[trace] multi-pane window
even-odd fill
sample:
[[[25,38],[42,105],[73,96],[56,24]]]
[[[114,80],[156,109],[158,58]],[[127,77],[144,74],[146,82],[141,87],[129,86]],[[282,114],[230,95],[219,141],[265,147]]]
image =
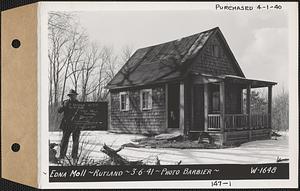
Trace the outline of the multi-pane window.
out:
[[[152,109],[152,90],[150,89],[145,89],[141,91],[141,109],[143,110],[147,110]]]
[[[128,111],[129,109],[129,96],[128,92],[120,92],[120,110],[123,111]]]

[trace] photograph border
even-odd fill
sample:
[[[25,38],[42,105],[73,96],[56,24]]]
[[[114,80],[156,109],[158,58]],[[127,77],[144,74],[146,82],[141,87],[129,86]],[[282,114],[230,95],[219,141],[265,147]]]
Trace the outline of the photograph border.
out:
[[[123,3],[101,3],[97,2],[75,3],[64,3],[40,2],[38,6],[39,18],[39,27],[38,31],[39,37],[38,51],[39,49],[38,59],[39,63],[38,68],[39,74],[38,86],[39,100],[39,116],[38,121],[39,137],[39,179],[40,187],[45,188],[126,188],[180,188],[211,188],[211,180],[204,180],[198,181],[194,180],[174,181],[159,181],[117,182],[85,183],[81,182],[71,183],[49,183],[49,164],[48,141],[49,137],[48,128],[48,86],[44,85],[48,83],[48,65],[43,63],[47,63],[47,51],[42,50],[48,50],[47,19],[47,15],[49,11],[85,11],[118,10],[150,10],[162,10],[170,9],[175,10],[199,10],[199,4],[204,9],[213,9],[215,3],[173,3]],[[298,64],[297,56],[298,44],[292,42],[298,42],[298,26],[294,25],[298,22],[294,19],[298,18],[297,4],[289,2],[285,4],[289,10],[289,43],[290,47],[289,64],[289,102],[294,104],[289,104],[289,127],[298,127],[298,68]],[[298,168],[298,149],[299,132],[298,128],[289,128],[289,134],[294,136],[289,136],[289,144],[290,160],[289,164],[290,180],[232,180],[233,184],[232,188],[268,188],[293,187],[298,186],[298,171],[294,170]],[[240,5],[249,3],[240,3],[234,3]],[[221,186],[222,188],[226,188],[226,186]]]

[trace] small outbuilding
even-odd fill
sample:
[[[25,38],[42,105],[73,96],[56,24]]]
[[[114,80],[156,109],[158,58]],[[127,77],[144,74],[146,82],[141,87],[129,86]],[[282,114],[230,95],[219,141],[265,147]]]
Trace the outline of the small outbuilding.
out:
[[[157,134],[175,131],[188,136],[204,133],[210,135],[218,143],[222,145],[253,140],[270,138],[271,133],[272,91],[272,86],[277,84],[275,82],[265,81],[246,78],[235,58],[219,28],[218,27],[188,37],[144,48],[138,49],[127,62],[107,85],[110,92],[109,109],[109,130],[114,132],[148,134]],[[250,106],[250,92],[252,88],[261,88],[265,86],[268,90],[268,112],[257,114],[251,113]],[[246,92],[246,104],[243,103],[243,91]]]

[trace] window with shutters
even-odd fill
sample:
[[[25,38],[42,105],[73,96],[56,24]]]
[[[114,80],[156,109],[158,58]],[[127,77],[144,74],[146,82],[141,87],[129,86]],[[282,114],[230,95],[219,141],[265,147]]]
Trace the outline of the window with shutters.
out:
[[[152,89],[143,89],[145,90],[141,90],[141,96],[140,94],[141,100],[140,98],[141,102],[141,110],[148,110],[152,109]]]
[[[120,110],[123,111],[129,111],[129,93],[127,92],[120,92]]]

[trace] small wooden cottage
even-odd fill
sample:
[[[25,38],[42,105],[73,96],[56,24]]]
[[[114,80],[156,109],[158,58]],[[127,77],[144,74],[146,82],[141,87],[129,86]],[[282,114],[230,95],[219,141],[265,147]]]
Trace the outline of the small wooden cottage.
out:
[[[133,55],[109,83],[106,87],[110,90],[109,121],[109,130],[115,132],[147,134],[156,134],[176,131],[189,136],[206,132],[218,143],[222,145],[237,142],[246,142],[252,140],[270,138],[271,128],[271,112],[272,86],[277,83],[246,78],[235,58],[218,26],[210,30],[169,42],[139,49]],[[263,87],[268,88],[268,112],[261,114],[252,114],[250,108],[250,94],[251,88],[260,88]],[[243,103],[243,89],[246,93],[246,104]]]

